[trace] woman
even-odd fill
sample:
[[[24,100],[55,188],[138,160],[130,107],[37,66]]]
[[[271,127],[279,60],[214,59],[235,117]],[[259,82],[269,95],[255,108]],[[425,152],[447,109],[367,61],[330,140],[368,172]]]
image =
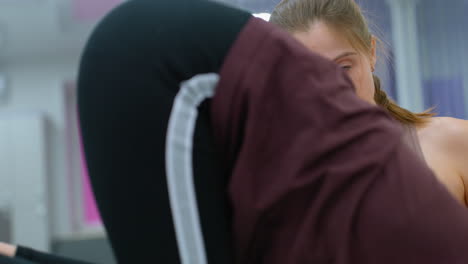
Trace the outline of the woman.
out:
[[[468,258],[462,242],[468,241],[467,214],[432,177],[424,176],[430,173],[400,141],[398,131],[383,111],[365,103],[354,96],[349,79],[331,63],[311,53],[283,32],[260,20],[250,20],[237,40],[226,60],[216,59],[219,63],[225,62],[219,86],[211,105],[214,134],[219,134],[220,147],[234,169],[229,181],[229,195],[232,202],[232,217],[236,263],[434,263],[460,263]],[[126,34],[116,35],[123,50],[98,52],[94,41],[91,55],[104,54],[107,58],[87,67],[87,76],[100,76],[88,87],[90,103],[85,114],[100,117],[87,125],[94,129],[94,141],[87,144],[102,146],[94,155],[95,166],[110,166],[104,170],[93,170],[97,174],[112,177],[94,184],[98,199],[115,252],[119,263],[145,263],[154,259],[159,263],[175,263],[180,261],[170,261],[170,241],[159,247],[156,240],[168,239],[163,231],[152,235],[151,231],[171,230],[173,222],[159,223],[143,213],[151,213],[161,219],[168,216],[152,206],[166,198],[165,192],[157,192],[156,175],[151,168],[155,160],[153,140],[163,138],[150,127],[156,122],[141,122],[141,115],[157,121],[155,106],[166,106],[156,97],[140,95],[155,94],[153,67],[140,67],[141,58],[156,58],[167,49],[160,42],[175,36],[186,36],[178,30],[129,30],[128,25],[147,25],[151,19],[129,23],[129,18],[140,18],[142,13],[154,18],[160,18],[151,11],[122,15],[125,27],[112,26],[118,32],[145,32],[139,36],[148,49],[143,52],[124,52],[128,48]],[[209,1],[185,1],[199,5],[197,9],[190,8],[188,14],[198,14],[198,20],[181,13],[177,29],[186,29],[186,21],[190,21],[189,38],[174,42],[176,48],[188,51],[189,60],[171,60],[175,73],[165,75],[163,94],[172,89],[176,90],[181,80],[169,81],[184,75],[177,66],[203,65],[209,61],[207,56],[194,57],[206,50],[224,52],[219,43],[224,29],[215,34],[217,38],[203,38],[202,32],[213,34],[212,26],[196,30],[197,21],[217,25],[223,24],[201,12]],[[148,187],[149,195],[122,196],[135,181],[140,190]],[[136,68],[149,82],[141,86],[138,75],[130,75],[129,68]],[[132,4],[176,3],[178,1],[127,1]],[[120,138],[131,147],[140,146],[130,153],[116,143]],[[106,104],[118,107],[118,111],[104,109],[100,102],[117,99]],[[116,134],[116,124],[123,128],[116,140],[109,140],[109,134]],[[124,162],[116,163],[114,151],[126,156]],[[115,39],[102,36],[98,39],[115,46]],[[194,38],[218,45],[195,45]],[[213,227],[221,219],[216,215],[208,229],[216,231]],[[359,151],[369,151],[374,157],[354,155]],[[167,33],[148,39],[156,42],[147,43],[147,36],[159,32]],[[233,15],[223,16],[217,11],[212,17],[233,19]],[[141,175],[150,179],[136,182],[134,175]],[[442,224],[448,227],[436,233],[425,232],[438,229]],[[111,93],[111,98],[100,90],[104,85]],[[118,72],[103,66],[117,64]],[[122,172],[122,164],[131,169],[130,173]],[[225,196],[226,188],[213,188]],[[321,142],[314,148],[303,148],[316,143],[319,138]],[[211,263],[227,263],[231,261],[218,261],[208,258]],[[122,131],[136,136],[127,137],[120,135]],[[156,6],[155,10],[174,15]],[[113,200],[104,191],[116,194]],[[208,253],[224,252],[207,248]],[[115,77],[123,69],[122,80]],[[104,163],[101,156],[107,156],[110,161]],[[149,66],[160,65],[149,59]],[[439,219],[438,215],[446,213],[447,217]],[[419,250],[412,250],[417,242]],[[133,144],[136,139],[144,144]],[[378,145],[384,139],[387,145]],[[432,200],[430,209],[425,205]],[[116,181],[117,176],[126,177]],[[221,239],[212,242],[222,243]]]
[[[465,159],[468,155],[468,121],[446,117],[433,117],[429,110],[422,113],[413,113],[399,106],[387,96],[380,86],[379,78],[373,74],[376,63],[376,44],[380,41],[370,33],[367,23],[358,5],[352,0],[283,0],[277,5],[270,18],[270,22],[279,26],[290,33],[309,49],[337,63],[347,72],[355,87],[357,95],[364,100],[372,104],[376,104],[386,109],[392,117],[402,124],[405,132],[406,139],[412,148],[423,158],[439,179],[459,202],[467,207],[468,164]]]

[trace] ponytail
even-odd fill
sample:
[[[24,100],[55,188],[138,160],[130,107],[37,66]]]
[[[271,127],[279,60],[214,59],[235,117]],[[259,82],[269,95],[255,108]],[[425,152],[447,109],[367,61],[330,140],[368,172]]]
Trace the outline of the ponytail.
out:
[[[431,108],[421,113],[414,113],[401,107],[396,104],[396,102],[389,98],[384,90],[381,89],[381,83],[379,78],[375,75],[373,75],[375,90],[374,99],[377,104],[382,107],[389,112],[392,117],[397,120],[401,123],[407,125],[422,125],[427,123],[429,117],[433,117],[435,114],[432,112],[433,108]]]

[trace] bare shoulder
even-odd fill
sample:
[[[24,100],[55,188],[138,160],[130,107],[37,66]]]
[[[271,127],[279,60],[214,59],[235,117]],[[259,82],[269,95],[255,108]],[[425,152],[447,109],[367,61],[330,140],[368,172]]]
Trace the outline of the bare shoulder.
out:
[[[433,169],[439,180],[447,186],[449,190],[459,201],[468,206],[467,200],[468,194],[468,121],[460,119],[445,117],[430,118],[429,122],[422,127],[417,128],[418,135],[425,158],[429,166]]]
[[[418,133],[421,138],[434,144],[438,146],[438,148],[447,152],[457,155],[457,156],[462,154],[464,157],[468,157],[468,121],[466,120],[448,117],[433,117],[430,121],[425,127],[418,129]]]
[[[428,124],[418,130],[422,135],[429,136],[434,139],[438,138],[448,140],[468,140],[467,136],[468,134],[468,120],[459,119],[455,118],[447,117],[432,117],[428,123]]]

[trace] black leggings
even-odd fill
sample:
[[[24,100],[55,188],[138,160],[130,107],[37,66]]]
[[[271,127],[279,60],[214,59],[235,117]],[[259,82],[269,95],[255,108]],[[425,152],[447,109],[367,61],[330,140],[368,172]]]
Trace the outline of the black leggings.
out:
[[[25,260],[19,257],[11,258],[0,255],[0,264],[38,264],[38,263]]]
[[[96,200],[118,262],[123,263],[180,263],[173,226],[166,185],[164,159],[164,146],[167,123],[173,100],[179,88],[180,82],[202,73],[218,72],[228,51],[251,16],[249,13],[204,0],[136,0],[126,2],[108,14],[93,32],[83,53],[79,74],[79,113],[87,163]],[[211,134],[208,110],[205,103],[199,111],[203,113],[197,121],[193,149],[200,154],[194,157],[194,171],[201,222],[209,263],[232,263],[226,194],[220,186],[226,184],[227,179],[219,179],[217,156]],[[20,251],[16,259],[0,258],[0,263],[29,264],[74,264],[83,263],[20,247]],[[220,213],[227,217],[216,217]]]
[[[105,18],[92,35],[84,52],[79,75],[79,111],[86,158],[97,203],[117,259],[119,263],[146,263],[149,259],[157,263],[180,263],[166,185],[164,152],[167,124],[174,97],[178,91],[180,82],[201,73],[218,72],[227,53],[251,15],[246,12],[204,0],[133,0],[122,5]],[[220,212],[227,216],[227,199],[223,187],[228,179],[219,179],[219,168],[214,144],[210,135],[208,110],[205,105],[200,109],[203,113],[197,122],[194,146],[199,155],[194,155],[194,170],[201,221],[209,263],[229,263],[232,258],[228,218],[214,216]]]
[[[37,264],[36,262],[32,262],[19,257],[13,258],[11,258],[3,256],[0,255],[0,264]]]

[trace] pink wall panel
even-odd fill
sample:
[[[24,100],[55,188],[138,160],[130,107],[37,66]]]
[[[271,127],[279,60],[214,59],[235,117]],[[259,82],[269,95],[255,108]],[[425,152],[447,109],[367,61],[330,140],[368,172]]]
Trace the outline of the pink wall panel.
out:
[[[88,172],[87,165],[85,159],[82,142],[80,136],[80,153],[81,163],[83,194],[83,206],[84,218],[85,224],[89,226],[97,225],[101,224],[101,220],[96,204],[90,182]]]

